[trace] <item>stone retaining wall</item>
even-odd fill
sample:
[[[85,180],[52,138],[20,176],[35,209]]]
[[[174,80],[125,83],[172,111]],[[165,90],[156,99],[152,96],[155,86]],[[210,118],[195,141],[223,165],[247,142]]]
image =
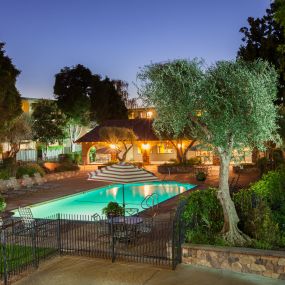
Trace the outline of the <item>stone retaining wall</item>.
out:
[[[285,251],[279,251],[263,250],[242,248],[219,247],[200,245],[184,244],[182,248],[182,262],[188,264],[192,264],[205,266],[220,269],[225,269],[240,272],[257,274],[278,279],[282,279],[285,280]]]

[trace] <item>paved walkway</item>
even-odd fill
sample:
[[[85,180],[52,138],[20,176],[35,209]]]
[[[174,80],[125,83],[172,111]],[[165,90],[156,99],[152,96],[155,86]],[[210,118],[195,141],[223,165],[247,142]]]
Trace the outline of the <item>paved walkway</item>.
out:
[[[187,265],[179,265],[175,271],[153,267],[148,265],[140,264],[132,264],[112,263],[108,261],[78,257],[59,257],[45,263],[35,272],[21,280],[15,283],[15,285],[94,285],[163,285],[241,285],[284,285],[284,280],[277,280],[253,275],[236,273]]]

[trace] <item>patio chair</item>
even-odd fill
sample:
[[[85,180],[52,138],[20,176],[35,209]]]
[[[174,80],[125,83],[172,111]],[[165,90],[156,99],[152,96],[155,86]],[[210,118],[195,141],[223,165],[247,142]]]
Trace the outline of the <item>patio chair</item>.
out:
[[[127,208],[123,209],[125,210],[125,215],[132,216],[137,216],[139,212],[139,209],[137,208]]]
[[[47,236],[51,234],[52,236],[53,232],[53,228],[51,227],[46,227],[49,223],[48,221],[44,220],[36,220],[33,215],[31,208],[27,207],[20,207],[19,206],[18,211],[20,217],[19,221],[14,228],[14,233],[20,235],[30,235],[37,234],[37,236],[41,235],[46,237]]]
[[[40,173],[37,172],[35,173],[33,178],[34,182],[35,185],[39,185],[39,186],[44,184],[46,182],[44,178],[42,177]]]
[[[98,213],[96,213],[92,215],[91,218],[96,224],[96,228],[99,234],[99,237],[110,234],[110,226],[107,220],[102,218]]]
[[[16,178],[17,177],[10,177],[8,181],[7,179],[7,188],[11,190],[20,190],[21,186],[18,182]]]
[[[8,191],[7,180],[0,179],[0,192],[3,196],[4,193],[4,196],[7,192]]]
[[[142,223],[138,224],[137,227],[138,232],[142,234],[147,234],[151,232],[153,228],[153,218],[144,218]]]
[[[127,243],[134,241],[137,237],[137,225],[131,225],[124,223],[116,223],[118,224],[113,224],[113,236],[115,240],[115,241]]]

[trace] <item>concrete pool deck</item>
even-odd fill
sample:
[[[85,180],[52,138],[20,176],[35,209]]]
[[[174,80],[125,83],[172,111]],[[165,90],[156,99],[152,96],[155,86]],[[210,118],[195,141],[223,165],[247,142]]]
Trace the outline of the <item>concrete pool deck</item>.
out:
[[[79,257],[67,256],[55,258],[42,264],[39,269],[21,280],[15,283],[15,285],[79,285],[156,285],[162,284],[165,285],[248,285],[279,285],[284,284],[284,280],[276,280],[264,277],[254,275],[235,273],[226,271],[211,269],[188,265],[179,265],[175,271],[153,267],[152,265],[140,264],[112,263],[108,260],[103,260]]]
[[[92,189],[111,184],[106,182],[92,181],[87,181],[87,171],[81,171],[81,173],[75,177],[49,182],[54,186],[49,189],[45,189],[34,191],[28,191],[24,194],[6,198],[7,207],[6,210],[9,211],[13,209],[16,209],[20,206],[24,207],[33,204],[39,203],[69,195]],[[195,178],[188,174],[180,174],[164,175],[157,173],[157,165],[150,165],[146,167],[149,171],[151,171],[162,180],[167,180],[171,181],[184,182],[194,184],[198,184],[197,188],[204,189],[210,186],[214,187],[218,185],[218,176],[219,172],[218,167],[214,167],[206,181],[198,183]],[[178,201],[178,196],[161,204],[160,209],[160,213],[168,213],[175,209]],[[258,173],[249,173],[251,174],[242,175],[240,181],[240,185],[245,186],[258,179]],[[93,170],[97,170],[97,166],[93,166]],[[233,173],[231,170],[230,174],[233,178]],[[88,171],[92,171],[91,167]],[[190,192],[185,194],[186,195],[190,194]]]

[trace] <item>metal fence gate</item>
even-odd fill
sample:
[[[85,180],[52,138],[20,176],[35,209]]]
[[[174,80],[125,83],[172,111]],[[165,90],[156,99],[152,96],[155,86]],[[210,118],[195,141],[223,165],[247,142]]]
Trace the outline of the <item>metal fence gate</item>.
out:
[[[180,213],[176,213],[175,217],[167,219],[139,218],[139,223],[116,222],[116,220],[95,216],[73,215],[59,215],[45,219],[36,219],[33,223],[28,225],[20,221],[13,221],[12,225],[7,227],[1,231],[1,241],[0,274],[3,284],[9,284],[9,280],[30,268],[37,268],[40,261],[55,255],[69,255],[93,257],[107,259],[113,262],[118,261],[147,263],[174,269],[181,259],[181,228]]]

